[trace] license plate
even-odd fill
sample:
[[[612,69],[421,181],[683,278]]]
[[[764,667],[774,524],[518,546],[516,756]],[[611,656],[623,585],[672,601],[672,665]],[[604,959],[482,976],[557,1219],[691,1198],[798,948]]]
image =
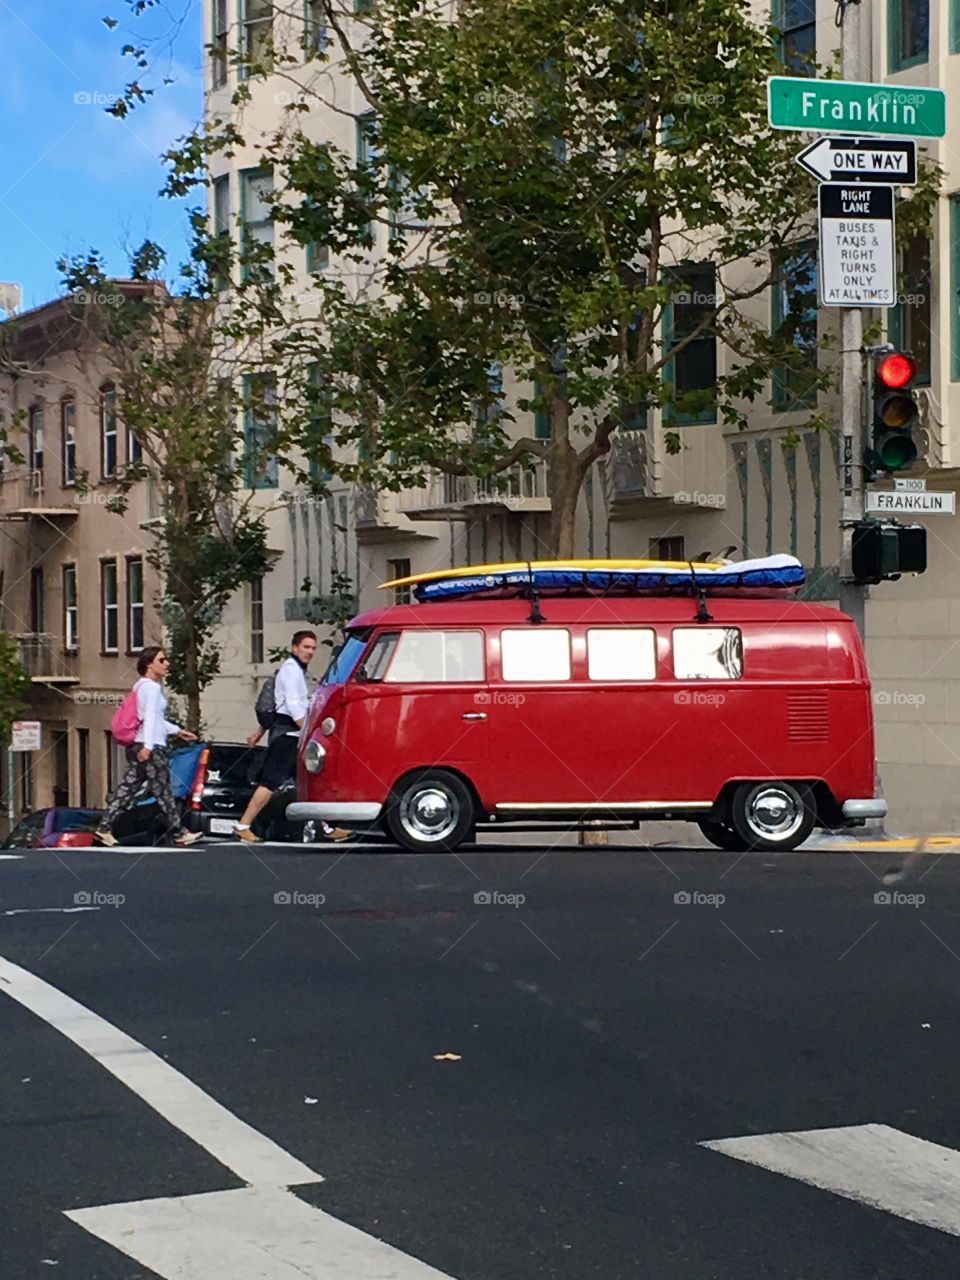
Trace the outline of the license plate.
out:
[[[233,834],[236,826],[236,820],[220,818],[210,818],[208,825],[208,832],[211,834]]]

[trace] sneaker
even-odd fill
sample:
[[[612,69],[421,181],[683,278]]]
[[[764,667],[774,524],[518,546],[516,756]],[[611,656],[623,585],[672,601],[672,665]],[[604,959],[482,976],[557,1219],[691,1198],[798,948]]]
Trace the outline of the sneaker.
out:
[[[108,847],[116,846],[119,843],[117,838],[109,830],[99,829],[94,834],[94,838],[101,844]]]
[[[235,834],[239,840],[249,843],[262,843],[259,837],[255,835],[249,827],[236,827]]]
[[[352,830],[341,828],[334,828],[324,833],[325,839],[334,842],[339,842],[348,839],[354,834]]]
[[[191,845],[201,839],[201,833],[195,832],[182,831],[175,839],[175,844],[179,847],[186,847]]]

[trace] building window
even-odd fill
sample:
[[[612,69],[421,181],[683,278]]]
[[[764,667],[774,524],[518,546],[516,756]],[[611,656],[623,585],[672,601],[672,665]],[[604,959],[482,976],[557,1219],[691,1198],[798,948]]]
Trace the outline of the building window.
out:
[[[126,562],[127,574],[127,652],[139,652],[144,646],[144,570],[142,557],[128,557]]]
[[[305,0],[304,11],[304,49],[308,57],[325,51],[333,42],[323,21],[324,13],[322,0]]]
[[[105,479],[115,478],[117,470],[117,437],[116,392],[114,385],[105,385],[100,392],[101,470],[101,477]]]
[[[774,22],[780,32],[778,43],[779,57],[785,69],[800,75],[812,75],[815,69],[813,65],[816,54],[816,0],[779,0],[774,9]]]
[[[79,792],[78,799],[80,807],[86,807],[88,803],[89,783],[89,767],[90,731],[86,728],[77,728],[78,757],[78,772]]]
[[[900,288],[897,306],[889,312],[889,339],[893,345],[911,353],[917,364],[917,382],[929,385],[931,378],[931,296],[932,282],[931,259],[931,241],[925,237],[915,237],[907,245],[901,257],[899,276]]]
[[[241,219],[243,228],[241,274],[242,280],[273,275],[273,265],[274,225],[272,212],[273,174],[271,169],[242,170],[241,176]]]
[[[712,263],[682,265],[671,272],[672,280],[681,285],[664,311],[664,349],[666,353],[686,340],[686,345],[664,365],[665,381],[673,384],[673,395],[676,405],[667,405],[665,417],[672,424],[714,423],[716,417],[717,343],[712,327],[716,304],[716,273]]]
[[[126,456],[127,464],[139,464],[142,460],[143,453],[141,441],[136,433],[129,427],[126,428]]]
[[[409,577],[411,573],[411,563],[409,559],[391,559],[387,561],[388,575],[388,581]],[[393,604],[408,604],[413,602],[413,590],[411,585],[393,588]]]
[[[893,72],[927,61],[929,56],[930,0],[888,0],[889,69]]]
[[[773,376],[773,408],[782,411],[798,410],[815,405],[817,398],[817,313],[818,297],[816,241],[806,241],[778,255],[772,294],[772,328],[775,333],[797,350],[789,364],[775,368]]]
[[[65,487],[75,485],[77,476],[76,455],[76,408],[74,399],[66,399],[61,402],[60,408],[61,420],[61,446],[62,482]]]
[[[951,247],[950,256],[951,304],[950,308],[951,342],[951,379],[960,382],[960,193],[950,196],[950,218],[949,222]],[[957,9],[960,13],[960,0],[957,0]]]
[[[215,271],[215,286],[221,291],[229,286],[230,219],[231,215],[230,198],[230,175],[226,174],[214,179],[212,204],[213,210],[213,235],[217,242],[216,248],[217,260]]]
[[[226,85],[228,72],[228,0],[212,0],[211,80],[213,89]]]
[[[34,488],[37,492],[42,488],[43,464],[44,409],[42,405],[34,405],[29,409],[28,418],[28,463]]]
[[[549,405],[544,403],[539,407],[534,408],[534,435],[536,439],[551,439],[551,426]],[[546,401],[547,395],[547,390],[544,384],[540,379],[535,379],[534,384],[534,401]]]
[[[329,246],[316,241],[306,244],[306,268],[308,273],[317,274],[329,268],[330,262],[330,255]]]
[[[275,375],[246,375],[243,380],[244,437],[245,447],[245,482],[248,488],[277,488],[279,481],[279,467],[277,454],[273,451],[276,436],[277,388]]]
[[[368,15],[373,13],[374,9],[374,4],[373,0],[354,0],[354,13],[360,15]]]
[[[328,484],[332,474],[326,465],[330,458],[333,439],[331,396],[325,385],[323,370],[318,362],[310,365],[308,376],[308,393],[311,410],[307,442],[309,479],[315,484]]]
[[[32,634],[37,635],[43,634],[45,630],[45,599],[44,572],[42,567],[33,567],[30,571],[30,630]]]
[[[356,126],[356,159],[358,168],[373,168],[376,162],[377,152],[377,121],[375,112],[369,111],[357,117]],[[375,224],[372,218],[366,227],[371,237],[375,237]]]
[[[648,554],[651,559],[682,562],[686,562],[684,536],[666,536],[649,539],[648,548]]]
[[[77,652],[79,644],[77,584],[77,566],[72,564],[63,566],[64,643],[65,649],[69,652]]]
[[[263,663],[264,659],[264,620],[263,577],[258,577],[251,580],[249,585],[250,603],[250,661],[255,664]]]
[[[960,0],[950,0],[948,52],[954,54],[960,53]]]
[[[494,361],[488,368],[488,391],[482,402],[478,403],[476,419],[478,425],[499,423],[502,416],[504,395],[503,386],[503,365],[498,361]]]
[[[118,583],[117,560],[111,559],[100,561],[100,576],[102,615],[101,628],[101,648],[104,653],[117,653],[119,648],[118,625]]]
[[[241,78],[245,79],[251,75],[262,74],[272,53],[273,45],[273,0],[240,0],[242,53],[243,53],[243,64],[241,68]]]

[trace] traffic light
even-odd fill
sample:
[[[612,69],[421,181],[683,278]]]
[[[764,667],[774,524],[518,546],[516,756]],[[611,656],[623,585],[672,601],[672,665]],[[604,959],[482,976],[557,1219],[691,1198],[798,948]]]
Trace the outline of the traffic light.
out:
[[[927,567],[926,529],[919,525],[901,525],[894,521],[885,522],[881,521],[864,520],[854,523],[852,543],[852,565],[853,581],[862,584],[876,584],[885,579],[897,579],[904,573],[923,573]]]
[[[875,474],[881,472],[891,473],[908,468],[916,461],[918,450],[912,432],[919,415],[919,406],[911,386],[917,374],[916,361],[907,353],[892,351],[878,358],[875,365],[873,395],[872,447],[867,449],[865,460],[868,472]]]

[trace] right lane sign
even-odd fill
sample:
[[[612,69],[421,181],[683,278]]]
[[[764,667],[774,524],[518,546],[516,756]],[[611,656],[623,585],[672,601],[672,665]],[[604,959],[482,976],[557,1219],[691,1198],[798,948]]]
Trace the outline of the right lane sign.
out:
[[[888,186],[853,186],[823,183],[819,188],[819,223],[821,298],[824,306],[843,307],[893,307],[896,303],[893,188]]]
[[[917,178],[917,143],[912,139],[825,138],[815,141],[796,157],[797,161],[820,181],[909,186],[915,185]]]

